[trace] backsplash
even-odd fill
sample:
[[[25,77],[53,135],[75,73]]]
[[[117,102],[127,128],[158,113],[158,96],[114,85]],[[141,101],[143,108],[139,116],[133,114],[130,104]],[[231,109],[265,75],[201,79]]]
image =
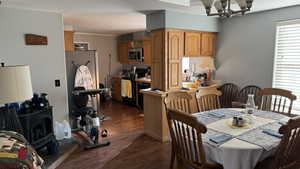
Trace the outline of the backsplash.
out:
[[[184,72],[185,69],[187,69],[191,72],[196,73],[205,73],[207,70],[201,68],[200,66],[204,59],[201,57],[185,57],[183,58],[183,62],[182,66]]]

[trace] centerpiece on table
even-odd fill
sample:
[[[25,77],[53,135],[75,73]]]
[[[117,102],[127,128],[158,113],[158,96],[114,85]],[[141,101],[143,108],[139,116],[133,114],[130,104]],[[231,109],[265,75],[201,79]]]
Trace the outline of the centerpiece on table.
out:
[[[254,99],[254,95],[253,94],[249,94],[248,96],[247,105],[246,103],[245,115],[238,116],[234,116],[233,118],[228,121],[228,125],[233,128],[250,128],[254,121],[254,119],[253,114],[256,108]]]

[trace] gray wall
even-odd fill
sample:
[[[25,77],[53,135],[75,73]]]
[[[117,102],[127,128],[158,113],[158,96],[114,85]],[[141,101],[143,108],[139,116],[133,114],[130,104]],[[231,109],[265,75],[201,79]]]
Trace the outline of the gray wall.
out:
[[[167,11],[157,11],[153,13],[147,14],[146,19],[147,32],[148,31],[149,31],[162,28],[168,28],[179,29],[192,30],[210,32],[218,32],[219,30],[219,22],[217,17],[210,17],[201,15],[191,14],[166,10]]]
[[[165,18],[166,20],[165,14],[165,10],[160,10],[162,11],[157,11],[146,14],[146,30],[149,31],[158,29],[165,28],[166,24]]]
[[[111,71],[112,75],[116,74],[121,70],[122,66],[119,62],[118,60],[117,49],[117,38],[113,36],[103,36],[92,34],[76,34],[75,32],[75,42],[88,42],[90,50],[96,50],[98,54],[99,68],[99,82],[105,84],[105,78],[108,74],[109,68],[109,55],[110,53],[112,57],[111,64]]]
[[[34,92],[44,92],[49,94],[50,103],[54,106],[54,119],[60,121],[68,118],[67,94],[66,83],[65,56],[64,58],[63,20],[61,14],[53,13],[24,10],[5,8],[0,8],[0,20],[1,24],[0,29],[0,61],[10,65],[23,64],[30,65],[33,87]],[[24,33],[30,33],[48,36],[48,46],[26,46],[24,40]],[[61,79],[61,87],[55,88],[54,83],[55,79]]]
[[[172,28],[181,29],[194,30],[208,32],[218,32],[219,30],[219,22],[218,18],[201,15],[191,14],[177,12],[171,11],[166,11],[166,18],[165,22],[166,24],[166,28]]]
[[[216,78],[228,82],[233,82],[243,86],[249,84],[255,84],[264,87],[272,87],[273,64],[275,40],[276,36],[276,26],[277,22],[294,19],[300,19],[300,6],[296,6],[294,7],[284,8],[275,10],[249,14],[242,17],[235,17],[222,20],[220,26],[220,33],[218,34],[217,57],[217,65]]]

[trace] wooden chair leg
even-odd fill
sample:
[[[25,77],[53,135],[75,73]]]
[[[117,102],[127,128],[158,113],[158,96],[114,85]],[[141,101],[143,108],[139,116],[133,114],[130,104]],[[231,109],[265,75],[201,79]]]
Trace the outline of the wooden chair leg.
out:
[[[172,145],[171,154],[171,158],[170,165],[170,169],[173,169],[174,167],[175,158],[175,154],[173,146]]]
[[[184,164],[183,161],[177,158],[177,169],[186,169]]]

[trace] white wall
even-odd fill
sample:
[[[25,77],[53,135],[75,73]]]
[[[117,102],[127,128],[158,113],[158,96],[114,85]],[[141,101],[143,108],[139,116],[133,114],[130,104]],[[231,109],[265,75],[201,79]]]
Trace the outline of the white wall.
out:
[[[88,42],[89,44],[89,49],[92,50],[97,50],[99,63],[99,82],[105,84],[105,78],[108,74],[109,70],[109,55],[110,53],[112,58],[111,61],[111,75],[113,75],[117,73],[121,70],[122,66],[119,62],[118,60],[117,49],[117,38],[113,36],[103,36],[96,34],[81,34],[75,33],[75,42]]]
[[[300,6],[291,7],[285,8],[262,12],[250,14],[240,17],[234,17],[222,20],[220,27],[220,31],[218,35],[217,59],[217,67],[216,78],[228,82],[234,82],[241,86],[253,84],[263,87],[272,87],[273,63],[276,32],[276,24],[281,21],[296,19],[300,19]]]
[[[48,93],[51,105],[54,106],[54,110],[53,114],[55,120],[61,121],[68,118],[68,114],[66,80],[65,62],[63,30],[63,19],[61,14],[17,9],[5,8],[0,8],[0,61],[10,65],[23,64],[30,65],[33,87],[34,92],[38,93],[43,92]],[[48,38],[48,46],[26,46],[24,40],[24,33],[30,33],[47,36]],[[55,87],[54,82],[58,78],[61,82],[61,87]]]

